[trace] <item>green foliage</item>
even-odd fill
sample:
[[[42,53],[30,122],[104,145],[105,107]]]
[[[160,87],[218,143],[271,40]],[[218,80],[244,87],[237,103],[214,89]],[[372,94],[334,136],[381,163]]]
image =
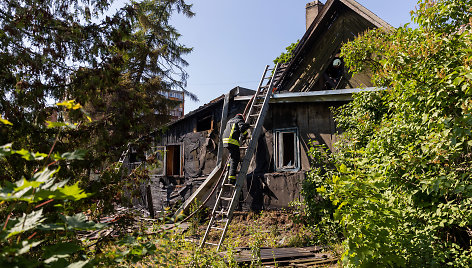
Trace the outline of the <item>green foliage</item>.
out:
[[[59,170],[46,168],[33,174],[32,178],[28,180],[24,178],[13,183],[8,182],[0,188],[0,206],[2,215],[7,216],[3,228],[0,232],[0,263],[2,267],[30,267],[34,266],[55,267],[69,265],[81,267],[88,262],[77,260],[77,254],[81,248],[80,243],[68,232],[78,230],[92,230],[103,227],[103,225],[88,221],[83,213],[67,216],[64,208],[67,203],[89,197],[76,184],[67,186],[67,180],[58,182],[55,176]],[[5,157],[4,153],[1,157]]]
[[[416,29],[411,29],[406,26],[388,31],[376,30],[368,32],[343,47],[342,54],[352,73],[371,70],[375,86],[388,89],[378,92],[368,92],[355,95],[353,101],[336,112],[336,120],[344,133],[328,163],[319,169],[315,165],[306,202],[310,209],[317,213],[320,209],[315,207],[319,196],[333,204],[334,210],[328,212],[329,220],[328,225],[339,225],[345,237],[343,260],[347,267],[387,266],[414,267],[470,267],[472,263],[472,190],[471,170],[472,154],[472,73],[471,69],[472,49],[472,38],[470,21],[472,1],[444,0],[440,1],[420,1],[418,10],[412,13],[414,21],[420,26]]]
[[[117,160],[125,145],[169,121],[168,111],[177,104],[160,94],[173,89],[183,89],[190,98],[197,98],[184,89],[187,76],[184,68],[188,63],[182,58],[192,50],[178,42],[179,34],[169,23],[171,15],[178,12],[186,16],[193,16],[190,5],[181,0],[159,0],[127,1],[116,11],[108,10],[113,0],[64,0],[37,0],[27,1],[13,0],[0,2],[0,146],[0,209],[0,218],[5,219],[0,234],[0,267],[78,267],[116,263],[118,258],[133,263],[158,251],[148,241],[142,244],[138,237],[121,239],[122,254],[103,257],[99,250],[93,251],[77,239],[77,232],[95,230],[104,226],[88,220],[83,211],[88,211],[91,218],[98,218],[122,198],[124,186],[138,181],[125,182],[111,164]],[[146,176],[145,172],[136,171],[138,179]],[[139,139],[145,147],[150,144],[149,140]],[[58,102],[56,107],[51,107],[51,101]],[[98,246],[107,241],[100,240]]]
[[[287,63],[291,60],[293,55],[292,53],[293,51],[297,46],[299,42],[299,40],[296,40],[298,41],[293,43],[287,47],[286,48],[286,52],[282,52],[277,58],[273,60],[274,64],[281,63]]]
[[[325,193],[332,192],[332,186],[324,178],[331,176],[331,171],[334,166],[334,159],[326,146],[316,144],[310,141],[309,146],[309,155],[312,160],[312,168],[303,182],[302,189],[302,194],[305,198],[304,202],[305,206],[301,206],[298,210],[304,212],[297,216],[297,220],[307,226],[310,230],[312,234],[312,242],[316,245],[324,245],[331,246],[340,242],[342,238],[342,234],[341,230],[333,216],[336,208]]]
[[[90,171],[103,168],[105,163],[116,161],[127,143],[157,128],[169,120],[168,111],[177,104],[159,94],[174,89],[184,90],[187,75],[184,69],[187,63],[182,57],[193,50],[178,43],[179,33],[168,23],[172,14],[178,12],[186,16],[193,16],[190,5],[181,0],[165,0],[125,1],[117,11],[109,10],[112,0],[87,1],[83,0],[40,0],[26,1],[14,0],[0,2],[0,103],[1,122],[11,122],[15,127],[3,127],[0,131],[0,145],[13,141],[17,148],[47,152],[55,141],[56,127],[62,127],[61,134],[55,145],[58,151],[70,151],[74,148],[82,148],[88,151],[87,161],[77,163],[71,168],[60,172],[69,172],[68,177],[79,178],[84,174],[83,169]],[[34,164],[13,160],[0,163],[0,178],[5,179],[12,172],[15,178],[25,176]],[[79,124],[70,123],[82,117],[84,111],[89,121]],[[67,113],[49,104],[51,100],[68,109]],[[196,98],[193,94],[186,92],[192,98]]]
[[[93,263],[95,265],[125,267],[228,267],[221,256],[216,253],[215,249],[201,249],[196,243],[192,242],[186,241],[183,235],[174,230],[163,230],[151,236],[139,233],[123,237],[118,241],[112,241],[108,244],[102,244],[100,250],[102,252],[97,254]],[[155,226],[160,229],[159,225]]]
[[[437,0],[435,1],[422,1],[418,2],[418,6],[416,12],[412,11],[413,21],[420,25],[424,28],[428,30],[440,33],[448,33],[455,32],[462,26],[468,23],[469,19],[472,15],[472,2],[468,0]]]
[[[196,213],[188,220],[190,224],[190,226],[188,232],[189,236],[195,235],[197,234],[199,226],[203,223],[205,223],[205,221],[208,217],[209,213],[208,208],[204,207],[200,209],[199,209],[202,204],[202,202],[197,199],[195,199],[190,205],[189,211],[189,215]],[[180,214],[180,215],[176,217],[175,221],[178,222],[184,219],[185,215],[184,214]]]
[[[264,239],[264,235],[257,230],[254,229],[251,231],[252,235],[252,240],[250,244],[251,254],[252,259],[251,262],[251,266],[254,267],[259,267],[262,265],[261,252],[261,248],[263,244]]]
[[[75,230],[92,230],[102,228],[103,225],[88,221],[83,212],[68,217],[65,207],[68,203],[86,198],[91,195],[84,193],[77,183],[70,185],[67,180],[58,181],[56,177],[60,168],[48,168],[54,163],[61,160],[82,160],[85,153],[80,150],[70,153],[57,154],[51,155],[52,149],[49,154],[34,153],[24,149],[16,150],[12,149],[12,143],[0,146],[0,159],[7,161],[16,155],[21,156],[22,161],[31,161],[36,162],[40,160],[50,159],[55,162],[41,168],[37,168],[30,178],[22,178],[18,180],[11,178],[4,180],[0,186],[0,215],[6,219],[0,232],[0,266],[5,267],[82,267],[87,264],[89,260],[80,260],[78,253],[82,249],[81,244],[74,236]],[[12,125],[11,123],[2,121],[3,124]]]
[[[76,230],[92,230],[99,227],[85,220],[80,211],[89,211],[92,218],[99,218],[104,212],[112,210],[114,204],[122,199],[124,186],[137,182],[123,180],[111,164],[117,160],[125,145],[169,121],[168,111],[177,104],[159,94],[174,89],[184,90],[187,75],[184,69],[187,63],[182,57],[192,51],[178,42],[179,34],[169,23],[171,15],[178,12],[186,16],[193,16],[190,5],[181,0],[166,0],[125,1],[117,11],[109,10],[112,0],[85,1],[81,0],[42,0],[24,1],[14,0],[0,2],[0,146],[0,177],[1,191],[0,216],[11,224],[12,232],[5,235],[8,241],[2,241],[7,263],[20,250],[31,267],[44,262],[40,248],[57,243],[76,243]],[[66,259],[78,259],[78,252],[45,265],[68,266],[63,263]],[[17,222],[34,222],[27,230],[19,229]],[[43,242],[37,245],[29,236]],[[149,140],[140,139],[144,145],[150,144]],[[56,107],[51,107],[51,101],[58,102]],[[196,96],[186,92],[192,99]]]

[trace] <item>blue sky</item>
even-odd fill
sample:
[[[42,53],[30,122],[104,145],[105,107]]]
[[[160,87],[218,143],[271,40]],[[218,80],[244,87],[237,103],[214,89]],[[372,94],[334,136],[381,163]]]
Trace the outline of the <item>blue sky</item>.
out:
[[[239,86],[256,89],[265,65],[272,64],[272,60],[280,54],[290,44],[301,38],[305,32],[305,6],[308,0],[240,0],[236,1],[220,0],[194,0],[186,2],[193,3],[193,11],[197,14],[192,18],[186,18],[180,15],[175,15],[172,23],[182,35],[181,43],[194,48],[193,52],[185,57],[189,64],[187,71],[189,75],[187,90],[197,95],[199,102],[194,102],[187,98],[185,104],[185,113],[189,112],[217,97],[228,92],[232,87]],[[410,22],[410,11],[416,7],[416,1],[399,0],[395,1],[381,0],[356,0],[361,4],[394,27]]]
[[[273,65],[272,61],[289,45],[302,37],[305,32],[305,5],[313,0],[209,0],[187,0],[186,2],[193,5],[194,17],[187,18],[179,14],[173,16],[171,23],[181,34],[180,42],[188,47],[193,47],[193,52],[184,58],[190,63],[186,69],[189,75],[187,90],[197,95],[199,101],[195,102],[186,97],[185,104],[185,114],[228,92],[233,87],[238,86],[255,89],[266,65]],[[394,27],[410,22],[410,11],[416,7],[416,0],[355,0]],[[115,0],[113,8],[120,7],[126,0]],[[324,4],[327,0],[321,0]]]

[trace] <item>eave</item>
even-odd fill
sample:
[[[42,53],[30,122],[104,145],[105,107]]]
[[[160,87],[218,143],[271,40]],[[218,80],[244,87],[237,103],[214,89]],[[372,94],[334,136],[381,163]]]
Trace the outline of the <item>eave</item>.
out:
[[[315,91],[305,92],[286,92],[274,94],[269,101],[272,103],[289,103],[312,102],[329,102],[344,101],[348,101],[352,100],[352,94],[363,92],[368,92],[384,90],[386,88],[370,87],[368,88],[340,89],[336,90]],[[235,100],[249,100],[252,96],[240,96],[235,98]]]

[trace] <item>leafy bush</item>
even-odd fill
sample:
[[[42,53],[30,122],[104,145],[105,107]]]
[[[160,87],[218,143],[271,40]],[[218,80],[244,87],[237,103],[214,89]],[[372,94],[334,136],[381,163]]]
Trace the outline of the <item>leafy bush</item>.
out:
[[[296,41],[298,42],[295,42],[286,47],[286,52],[282,52],[277,58],[273,60],[274,64],[281,63],[288,63],[292,59],[294,50],[297,46],[299,42],[299,40]]]
[[[418,24],[418,28],[412,29],[405,26],[387,31],[381,29],[368,32],[343,47],[342,54],[352,72],[372,71],[374,84],[387,90],[355,95],[353,101],[336,112],[336,119],[340,127],[345,130],[342,138],[327,164],[320,169],[314,168],[306,203],[312,211],[318,212],[316,199],[329,200],[335,207],[326,217],[334,220],[327,225],[338,225],[343,231],[345,252],[342,258],[347,267],[384,266],[417,267],[441,267],[445,266],[468,267],[472,266],[472,182],[471,178],[472,142],[472,75],[471,67],[472,51],[472,39],[470,18],[472,14],[472,0],[442,0],[438,1],[419,1],[417,10],[412,13],[413,20]]]
[[[122,229],[117,236],[103,236],[95,241],[79,239],[78,232],[97,230],[106,226],[88,220],[84,213],[74,213],[84,208],[75,204],[92,195],[79,188],[79,182],[71,183],[71,181],[60,176],[58,163],[62,162],[65,167],[78,160],[84,160],[85,152],[80,150],[58,154],[51,149],[49,154],[31,152],[24,149],[14,150],[11,144],[0,146],[0,160],[9,161],[11,157],[18,156],[24,161],[29,161],[39,168],[30,177],[17,180],[10,178],[4,180],[0,188],[0,215],[6,219],[0,232],[0,267],[72,267],[113,266],[128,267],[132,265],[178,267],[206,267],[225,266],[223,259],[212,250],[201,250],[196,244],[186,241],[182,235],[172,230],[162,230],[161,222],[155,224],[153,233],[147,234],[143,233],[151,226],[142,226],[129,235],[126,231],[132,227],[133,217],[114,223],[115,227]],[[52,128],[72,127],[73,123],[50,123]],[[12,125],[9,121],[0,117],[2,124]],[[89,210],[89,216],[93,216],[93,211]],[[102,177],[109,175],[107,171]]]
[[[339,243],[342,238],[342,233],[333,216],[336,207],[330,200],[328,196],[324,196],[325,193],[332,191],[332,186],[324,179],[331,174],[331,169],[334,165],[332,156],[326,146],[322,145],[317,145],[311,142],[309,143],[309,154],[312,161],[312,168],[303,182],[302,189],[302,194],[304,197],[304,205],[299,206],[298,211],[303,210],[303,213],[299,214],[297,221],[305,224],[310,230],[313,235],[312,242],[316,245],[334,245]]]
[[[0,189],[0,213],[6,219],[0,232],[0,267],[64,267],[68,265],[75,267],[82,267],[89,261],[84,259],[79,254],[82,249],[81,244],[76,237],[76,230],[92,230],[103,227],[103,225],[88,221],[83,213],[69,215],[68,207],[69,203],[85,198],[89,196],[76,184],[69,185],[67,180],[58,180],[56,176],[60,168],[50,167],[52,163],[59,161],[71,161],[83,159],[84,151],[67,152],[62,154],[52,154],[34,153],[24,149],[18,150],[12,149],[12,144],[0,145],[0,159],[7,159],[13,155],[19,155],[24,161],[38,161],[51,159],[52,162],[32,174],[31,178],[22,178],[15,181],[13,177],[4,181]],[[9,124],[8,120],[2,120],[2,123]]]

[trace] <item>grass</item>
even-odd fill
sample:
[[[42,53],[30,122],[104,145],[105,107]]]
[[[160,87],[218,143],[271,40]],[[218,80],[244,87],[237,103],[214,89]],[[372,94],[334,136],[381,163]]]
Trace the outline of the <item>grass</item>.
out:
[[[311,246],[310,233],[303,225],[292,220],[290,211],[266,211],[261,213],[245,212],[237,212],[228,230],[223,249],[227,255],[224,257],[218,254],[214,248],[207,247],[200,249],[195,241],[187,238],[191,237],[198,238],[202,236],[206,227],[206,221],[200,221],[203,217],[198,220],[191,221],[186,232],[180,232],[178,228],[162,232],[158,232],[162,223],[149,221],[138,224],[139,228],[131,234],[124,234],[117,238],[111,238],[91,247],[90,251],[100,260],[93,266],[103,267],[238,267],[234,259],[239,247],[250,248],[255,259],[250,267],[259,267],[261,258],[257,258],[261,248],[268,247],[296,247]],[[145,230],[154,231],[152,235],[145,234]],[[219,238],[217,233],[210,238]]]

